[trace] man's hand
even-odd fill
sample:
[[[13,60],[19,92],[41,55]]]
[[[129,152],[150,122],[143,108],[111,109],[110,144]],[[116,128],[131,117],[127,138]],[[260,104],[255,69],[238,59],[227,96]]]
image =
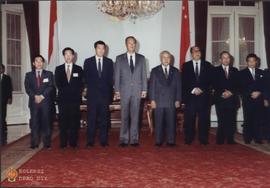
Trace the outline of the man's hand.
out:
[[[39,104],[42,100],[41,96],[39,95],[35,95],[35,103]]]
[[[195,88],[194,93],[197,97],[198,96],[202,94],[204,92],[199,88]]]
[[[175,103],[175,107],[178,108],[180,108],[180,101],[176,101]]]
[[[147,94],[147,92],[146,91],[142,91],[141,96],[141,98],[146,98]]]
[[[264,105],[265,107],[269,107],[269,102],[266,100],[264,100]]]
[[[12,104],[12,98],[9,98],[7,103],[10,104]]]
[[[233,95],[231,91],[227,90],[225,90],[222,94],[222,98],[226,99],[232,96]]]
[[[155,109],[156,107],[156,102],[155,101],[151,101],[151,105],[150,103],[152,109]]]
[[[261,94],[261,92],[257,91],[255,91],[251,93],[251,98],[253,99],[257,99]]]
[[[120,100],[121,96],[120,98],[120,92],[115,92],[114,96],[114,100]]]

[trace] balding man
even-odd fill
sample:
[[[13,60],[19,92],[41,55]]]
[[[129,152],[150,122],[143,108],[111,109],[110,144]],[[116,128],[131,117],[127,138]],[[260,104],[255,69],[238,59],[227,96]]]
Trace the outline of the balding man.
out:
[[[181,94],[181,80],[179,70],[171,65],[171,54],[167,51],[162,51],[160,54],[160,58],[161,64],[156,67],[152,69],[150,79],[150,88],[149,95],[151,102],[151,106],[154,110],[155,128],[156,146],[160,147],[163,143],[163,131],[166,127],[167,137],[167,146],[175,146],[176,119],[176,108],[180,108]]]

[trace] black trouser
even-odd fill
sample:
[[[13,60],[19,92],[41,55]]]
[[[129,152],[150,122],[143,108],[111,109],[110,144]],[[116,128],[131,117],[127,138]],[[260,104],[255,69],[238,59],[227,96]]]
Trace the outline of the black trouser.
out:
[[[196,117],[198,117],[198,119],[199,139],[201,143],[208,143],[209,130],[210,124],[210,107],[205,98],[201,98],[201,99],[194,97],[190,102],[186,104],[184,114],[184,123],[185,143],[191,144],[195,137],[195,134]]]
[[[216,138],[216,142],[219,144],[223,144],[226,138],[227,142],[228,143],[233,143],[234,141],[234,134],[236,130],[236,121],[237,109],[235,108],[227,108],[217,104],[215,107],[216,107],[216,111],[218,120],[218,125]]]
[[[50,135],[51,130],[50,117],[51,119],[50,106],[43,102],[44,103],[36,104],[32,104],[30,107],[30,111],[31,117],[30,121],[31,135],[31,146],[33,147],[38,146],[40,141],[40,140],[41,135],[43,139],[43,144],[45,147],[49,147],[51,144],[51,133]]]
[[[167,143],[171,144],[175,144],[176,123],[176,109],[174,108],[156,108],[154,111],[155,130],[156,144],[161,144],[163,143],[163,139],[164,129],[166,126],[167,138]]]
[[[266,110],[266,119],[267,133],[267,138],[266,138],[270,144],[270,107],[267,107]]]
[[[7,126],[6,119],[7,109],[7,105],[6,103],[2,103],[1,106],[1,136],[0,134],[1,138],[1,145],[6,145],[7,143]]]
[[[96,129],[99,128],[99,135],[100,143],[103,144],[108,144],[108,138],[109,118],[109,104],[105,104],[101,102],[100,103],[92,104],[88,104],[88,108],[87,106],[88,112],[88,121],[87,140],[87,144],[93,145],[95,141],[95,137]]]
[[[65,102],[67,103],[62,102],[64,103],[59,104],[59,116],[60,136],[60,147],[66,147],[68,141],[70,146],[75,147],[77,146],[78,138],[78,133],[80,126],[80,104],[78,103],[71,103]]]
[[[244,104],[243,105],[244,118],[243,137],[245,142],[251,142],[253,138],[255,141],[256,142],[261,142],[262,136],[262,131],[261,133],[263,117],[263,103],[258,103],[260,102],[256,103],[252,103],[248,105]]]

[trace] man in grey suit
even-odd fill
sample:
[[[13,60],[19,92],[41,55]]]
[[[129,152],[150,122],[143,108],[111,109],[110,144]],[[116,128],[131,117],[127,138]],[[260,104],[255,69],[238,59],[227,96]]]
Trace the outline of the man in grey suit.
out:
[[[115,98],[120,99],[121,107],[121,117],[122,125],[120,131],[120,142],[119,146],[123,147],[128,146],[129,141],[132,146],[139,146],[139,114],[140,110],[141,98],[145,98],[147,94],[147,77],[145,57],[142,55],[135,52],[136,48],[136,39],[132,36],[128,36],[125,41],[127,52],[116,57],[115,70]]]
[[[178,69],[170,65],[171,61],[171,54],[167,51],[162,51],[160,54],[161,65],[158,66],[152,69],[150,78],[150,82],[149,97],[151,101],[151,106],[154,110],[155,130],[156,146],[160,147],[163,143],[163,135],[164,125],[166,126],[167,136],[167,146],[175,146],[176,119],[176,108],[180,108],[181,94],[181,80],[180,73]]]

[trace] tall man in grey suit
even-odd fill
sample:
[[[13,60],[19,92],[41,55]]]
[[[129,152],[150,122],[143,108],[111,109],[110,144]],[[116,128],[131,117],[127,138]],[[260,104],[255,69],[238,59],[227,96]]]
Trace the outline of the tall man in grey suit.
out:
[[[156,146],[160,147],[163,143],[163,130],[166,125],[167,137],[167,146],[175,146],[176,119],[176,108],[180,108],[181,94],[181,80],[180,73],[178,69],[170,65],[171,61],[171,54],[167,51],[162,51],[160,54],[161,65],[158,66],[152,69],[150,79],[150,86],[149,95],[151,102],[151,106],[154,110],[155,128]]]
[[[147,77],[145,57],[142,55],[135,52],[136,48],[136,39],[132,36],[128,36],[125,41],[127,52],[116,57],[115,70],[115,98],[120,99],[121,103],[121,117],[122,125],[120,131],[120,142],[119,146],[124,147],[130,142],[131,146],[139,146],[139,114],[140,110],[141,98],[145,98],[147,94]]]

